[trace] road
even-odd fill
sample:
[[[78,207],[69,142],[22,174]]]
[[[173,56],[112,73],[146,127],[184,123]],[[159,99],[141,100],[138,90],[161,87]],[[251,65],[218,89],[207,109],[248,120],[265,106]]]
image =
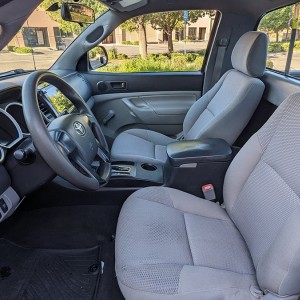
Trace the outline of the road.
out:
[[[18,69],[31,70],[35,68],[33,58],[31,54],[17,54],[6,51],[0,51],[0,72],[2,72],[14,69]],[[34,48],[34,57],[36,69],[48,69],[55,62],[62,52],[61,50],[52,50],[48,48]],[[139,46],[109,44],[104,46],[109,50],[115,47],[119,53],[123,53],[129,56],[135,56],[139,54]],[[281,70],[285,70],[286,54],[280,53],[269,55],[269,59],[274,63],[274,69]],[[148,53],[167,53],[167,44],[148,44]],[[186,47],[187,51],[198,51],[207,47],[207,42],[193,42],[191,43],[187,43]],[[300,70],[300,51],[295,51],[292,62],[292,70]],[[184,43],[179,42],[174,44],[174,50],[175,52],[184,50]]]
[[[106,44],[108,45],[103,45],[108,49],[116,48],[118,51],[118,53],[125,54],[129,56],[134,56],[139,54],[139,46],[116,45],[113,44]],[[148,44],[148,53],[158,54],[159,53],[166,53],[168,52],[168,48],[167,43],[162,43],[160,44]],[[207,42],[188,42],[190,43],[186,43],[186,47],[187,51],[197,51],[202,50],[207,48]],[[184,43],[180,42],[175,42],[174,44],[173,42],[174,48],[174,52],[184,51],[185,45]]]
[[[19,69],[30,70],[35,69],[33,58],[31,54],[18,54],[5,51],[0,51],[0,72],[2,72],[14,69]],[[47,48],[40,49],[36,48],[34,50],[34,57],[36,69],[48,69],[55,62],[57,58],[61,55],[62,51],[51,50]]]

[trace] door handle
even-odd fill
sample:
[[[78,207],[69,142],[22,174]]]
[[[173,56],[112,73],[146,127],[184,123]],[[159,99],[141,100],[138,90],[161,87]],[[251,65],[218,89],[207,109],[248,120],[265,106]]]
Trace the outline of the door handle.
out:
[[[126,90],[127,88],[127,83],[126,81],[122,81],[118,82],[117,81],[113,82],[110,82],[111,88],[114,90]]]

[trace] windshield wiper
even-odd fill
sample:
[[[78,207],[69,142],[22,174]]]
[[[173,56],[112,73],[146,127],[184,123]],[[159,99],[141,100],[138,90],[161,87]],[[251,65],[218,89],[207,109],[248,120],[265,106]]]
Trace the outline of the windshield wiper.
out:
[[[26,73],[28,72],[35,71],[33,70],[29,70],[19,69],[15,69],[13,70],[2,72],[0,73],[0,77],[4,77],[13,75]]]

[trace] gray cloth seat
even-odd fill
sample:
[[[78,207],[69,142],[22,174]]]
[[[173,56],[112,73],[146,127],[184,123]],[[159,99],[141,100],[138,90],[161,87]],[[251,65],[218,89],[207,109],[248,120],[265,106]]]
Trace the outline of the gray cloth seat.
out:
[[[144,299],[162,300],[175,299],[262,299],[262,291],[273,298],[298,299],[300,292],[300,164],[299,156],[300,142],[300,94],[295,94],[287,99],[277,110],[264,126],[251,138],[234,159],[227,172],[224,184],[224,196],[225,210],[216,204],[170,188],[156,187],[143,189],[131,195],[125,203],[121,211],[118,223],[116,237],[116,273],[121,291],[127,300]]]
[[[230,144],[234,143],[251,118],[262,96],[265,87],[259,77],[263,76],[266,65],[268,39],[264,33],[256,32],[248,32],[241,37],[237,43],[232,53],[232,61],[233,69],[225,73],[212,89],[192,105],[185,118],[183,125],[183,135],[186,140],[191,140],[203,138],[220,138],[225,140]],[[113,144],[111,151],[111,157],[113,161],[139,161],[151,163],[163,163],[167,160],[166,148],[167,144],[177,140],[149,130],[139,129],[134,129],[125,131],[118,135]]]
[[[163,162],[167,160],[167,156],[166,147],[169,143],[177,141],[164,135],[153,131],[140,129],[132,129],[124,132],[118,136],[114,142],[111,154],[113,161],[131,161],[135,162],[138,161],[152,163]]]

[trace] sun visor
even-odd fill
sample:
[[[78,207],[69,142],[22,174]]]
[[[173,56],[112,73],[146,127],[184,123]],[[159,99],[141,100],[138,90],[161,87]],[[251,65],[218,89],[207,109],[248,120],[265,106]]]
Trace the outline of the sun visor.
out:
[[[111,9],[122,12],[131,11],[135,10],[148,4],[148,0],[100,0],[102,3],[110,7]]]

